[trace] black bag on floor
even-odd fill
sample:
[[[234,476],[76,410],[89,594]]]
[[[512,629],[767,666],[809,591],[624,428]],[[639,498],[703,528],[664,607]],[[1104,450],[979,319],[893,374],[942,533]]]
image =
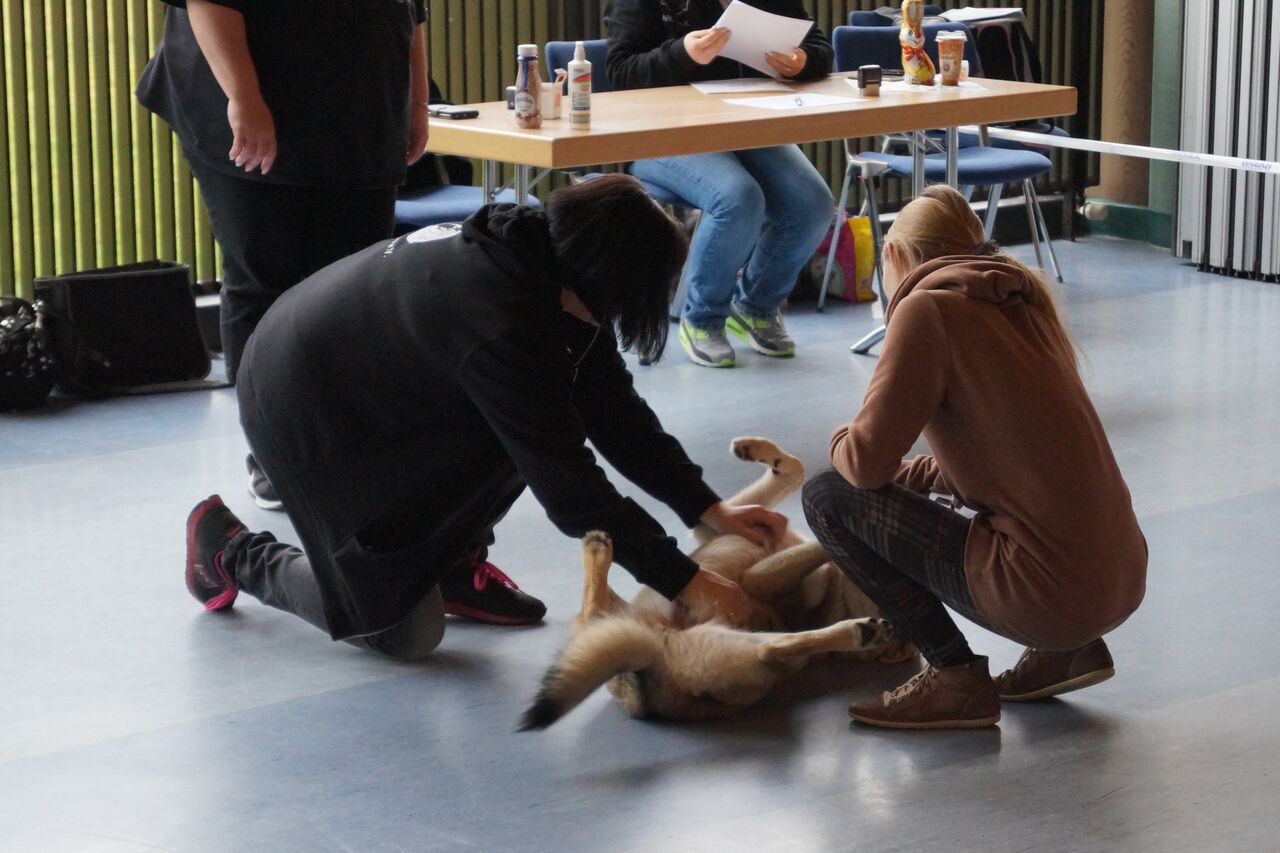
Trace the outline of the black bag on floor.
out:
[[[32,408],[46,401],[54,384],[56,362],[50,350],[49,338],[39,319],[36,306],[16,297],[0,297],[0,411]]]
[[[46,319],[60,371],[56,382],[62,391],[96,397],[153,385],[188,382],[205,378],[211,370],[210,358],[198,325],[188,266],[166,261],[149,261],[36,279],[33,287]]]

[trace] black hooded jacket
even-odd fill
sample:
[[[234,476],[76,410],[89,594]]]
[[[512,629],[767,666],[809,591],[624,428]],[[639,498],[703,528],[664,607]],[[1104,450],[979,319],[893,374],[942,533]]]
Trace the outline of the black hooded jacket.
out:
[[[721,56],[704,66],[694,62],[684,48],[683,39],[690,32],[713,27],[725,9],[719,0],[611,0],[606,4],[603,18],[609,43],[608,74],[612,87],[619,90],[671,86],[703,81],[765,76],[760,71]],[[806,65],[795,79],[803,81],[824,78],[832,70],[833,48],[821,29],[814,24],[800,46],[807,54]],[[799,0],[748,0],[750,5],[763,11],[792,18],[813,20]]]
[[[617,561],[641,581],[674,598],[697,569],[650,515],[611,486],[586,441],[629,480],[672,508],[691,527],[718,497],[637,392],[610,330],[579,321],[560,308],[560,282],[545,214],[513,205],[490,205],[459,226],[431,228],[373,246],[321,270],[283,295],[261,321],[246,350],[241,370],[243,419],[256,451],[260,441],[289,473],[330,542],[306,541],[307,519],[294,519],[321,586],[334,637],[379,630],[401,619],[437,580],[434,573],[462,557],[475,534],[475,493],[518,472],[560,531],[575,537],[597,528],[612,534]],[[385,530],[387,517],[402,518],[407,505],[414,511],[393,542],[378,542],[379,559],[366,559],[362,531]]]

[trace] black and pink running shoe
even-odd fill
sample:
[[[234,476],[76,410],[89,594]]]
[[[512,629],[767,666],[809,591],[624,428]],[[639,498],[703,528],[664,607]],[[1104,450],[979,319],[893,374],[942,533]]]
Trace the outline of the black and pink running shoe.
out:
[[[238,591],[233,580],[222,567],[222,554],[229,541],[246,528],[224,504],[219,495],[213,495],[200,503],[191,512],[187,521],[186,585],[192,596],[202,603],[208,612],[230,608],[236,599]]]
[[[539,600],[521,591],[517,584],[490,562],[478,556],[471,565],[470,578],[463,572],[457,572],[455,576],[441,579],[440,586],[446,613],[480,622],[501,625],[523,625],[540,621],[546,613],[546,606]]]

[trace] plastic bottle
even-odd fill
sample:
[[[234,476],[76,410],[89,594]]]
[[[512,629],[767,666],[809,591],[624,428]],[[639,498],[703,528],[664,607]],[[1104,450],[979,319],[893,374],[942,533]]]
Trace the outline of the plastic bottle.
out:
[[[575,129],[585,129],[590,127],[591,108],[592,64],[586,59],[583,41],[576,41],[574,59],[567,65],[570,101],[570,128]]]
[[[523,44],[518,46],[517,60],[518,64],[514,98],[516,125],[523,128],[539,128],[543,119],[540,110],[541,84],[538,67],[537,46],[533,44]]]

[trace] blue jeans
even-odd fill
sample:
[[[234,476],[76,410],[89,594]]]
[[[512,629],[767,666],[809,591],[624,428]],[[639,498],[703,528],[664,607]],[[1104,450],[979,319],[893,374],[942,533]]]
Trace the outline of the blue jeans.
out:
[[[755,317],[770,317],[791,291],[802,268],[830,226],[834,201],[826,182],[795,144],[770,148],[691,155],[636,161],[629,169],[634,176],[669,189],[703,211],[684,272],[688,284],[684,316],[694,327],[722,330],[734,298],[745,312]]]

